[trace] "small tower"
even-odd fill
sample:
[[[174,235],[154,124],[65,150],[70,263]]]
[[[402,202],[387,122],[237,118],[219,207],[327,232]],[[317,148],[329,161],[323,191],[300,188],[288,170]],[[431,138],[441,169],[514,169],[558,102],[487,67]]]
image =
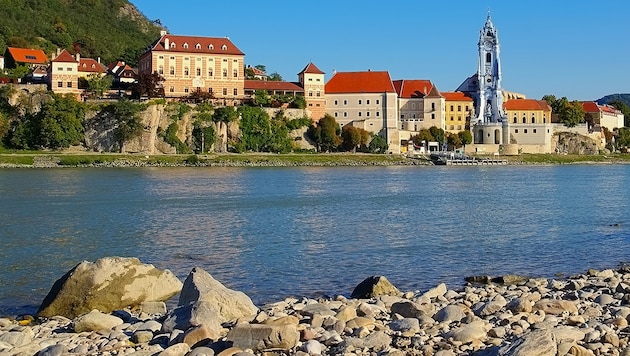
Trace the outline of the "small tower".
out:
[[[509,130],[507,126],[508,123],[503,112],[503,100],[501,84],[500,47],[496,29],[491,20],[489,13],[486,22],[480,33],[478,48],[479,53],[477,77],[478,88],[475,97],[476,106],[475,115],[471,123],[475,143],[498,144],[505,144],[509,143]]]
[[[314,121],[318,121],[324,116],[326,111],[325,102],[325,86],[324,77],[325,73],[318,68],[311,61],[298,75],[298,79],[300,84],[304,90],[305,100],[307,105],[306,109],[311,112],[311,119]]]

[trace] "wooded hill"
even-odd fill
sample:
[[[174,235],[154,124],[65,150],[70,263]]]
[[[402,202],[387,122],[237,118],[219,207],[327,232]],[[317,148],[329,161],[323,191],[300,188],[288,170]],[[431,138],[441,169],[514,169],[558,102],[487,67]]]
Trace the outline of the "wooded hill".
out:
[[[41,49],[49,56],[59,48],[66,48],[74,54],[78,48],[83,57],[100,57],[104,63],[121,59],[135,66],[139,56],[158,36],[162,28],[158,21],[150,21],[127,0],[0,0],[0,55],[5,54],[6,46]]]
[[[600,105],[604,104],[608,104],[614,101],[620,101],[624,103],[628,106],[630,106],[630,94],[611,94],[603,97],[595,101]]]

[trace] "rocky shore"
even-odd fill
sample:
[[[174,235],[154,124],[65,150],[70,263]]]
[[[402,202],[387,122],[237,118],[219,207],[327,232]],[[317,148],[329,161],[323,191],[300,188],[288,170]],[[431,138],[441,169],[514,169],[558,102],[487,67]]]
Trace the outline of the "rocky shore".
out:
[[[93,263],[84,262],[71,270],[54,285],[35,317],[0,318],[0,355],[134,355],[138,356],[201,355],[241,356],[262,355],[534,355],[630,355],[630,267],[598,271],[594,270],[564,279],[529,279],[516,276],[476,277],[468,280],[487,284],[470,283],[461,289],[453,290],[442,284],[422,292],[401,292],[383,276],[372,276],[357,285],[349,298],[341,296],[331,299],[290,298],[260,307],[255,306],[244,293],[228,289],[201,268],[194,268],[183,283],[174,279],[168,270],[159,271],[134,259],[106,258]],[[168,310],[164,301],[154,300],[167,298],[174,291],[180,291],[178,307]],[[130,306],[116,309],[116,302]]]

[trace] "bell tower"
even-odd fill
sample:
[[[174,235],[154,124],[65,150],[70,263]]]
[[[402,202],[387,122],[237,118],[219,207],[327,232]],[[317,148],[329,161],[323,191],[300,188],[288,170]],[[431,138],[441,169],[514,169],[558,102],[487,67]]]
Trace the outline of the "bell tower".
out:
[[[505,118],[503,107],[503,97],[501,85],[500,47],[497,32],[491,20],[490,14],[488,13],[487,19],[481,31],[478,46],[479,55],[478,62],[477,79],[478,87],[475,99],[476,103],[475,117],[471,123],[475,143],[485,143],[500,144],[509,143],[509,133],[508,122]]]

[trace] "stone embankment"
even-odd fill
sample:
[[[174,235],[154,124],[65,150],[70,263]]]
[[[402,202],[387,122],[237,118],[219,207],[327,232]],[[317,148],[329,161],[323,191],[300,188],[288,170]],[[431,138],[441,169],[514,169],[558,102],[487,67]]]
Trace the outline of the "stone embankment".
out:
[[[427,355],[441,356],[458,355],[630,355],[628,321],[630,317],[630,269],[622,267],[618,270],[591,271],[565,279],[530,279],[508,276],[501,278],[478,278],[474,280],[490,282],[484,285],[470,284],[455,291],[442,283],[429,291],[400,293],[385,277],[371,277],[356,286],[349,299],[342,296],[331,299],[290,298],[257,308],[244,293],[227,289],[202,269],[194,268],[184,283],[177,307],[169,311],[162,301],[145,301],[131,307],[112,311],[96,310],[71,318],[65,316],[5,318],[0,319],[0,355],[187,355],[191,356],[210,355],[232,356],[263,355]],[[125,276],[125,283],[129,283],[130,274]]]

